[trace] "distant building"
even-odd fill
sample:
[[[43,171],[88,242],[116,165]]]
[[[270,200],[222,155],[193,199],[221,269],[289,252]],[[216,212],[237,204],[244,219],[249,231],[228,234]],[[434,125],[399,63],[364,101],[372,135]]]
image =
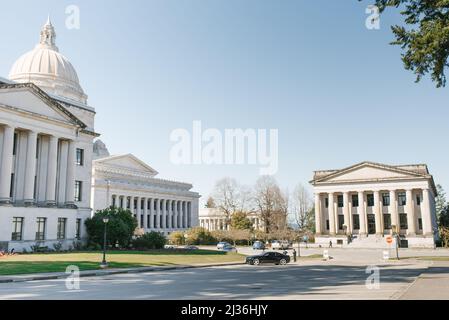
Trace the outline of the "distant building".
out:
[[[137,220],[139,228],[144,232],[155,231],[162,232],[167,235],[174,231],[181,231],[198,225],[198,206],[199,194],[190,190],[194,187],[191,184],[160,179],[156,177],[158,172],[131,154],[111,156],[102,142],[97,140],[94,146],[93,177],[93,197],[92,206],[95,211],[107,208],[111,206],[118,207],[130,210]]]
[[[363,162],[344,169],[336,170],[315,171],[312,183],[315,195],[316,242],[327,246],[331,240],[334,244],[338,242],[347,244],[349,235],[355,237],[352,246],[374,246],[386,247],[384,236],[392,234],[392,225],[397,227],[402,239],[407,241],[410,247],[426,247],[433,248],[438,237],[435,204],[435,197],[437,193],[433,178],[425,164],[393,166],[369,162]]]
[[[215,208],[201,208],[199,211],[199,226],[204,228],[210,231],[221,230],[230,230],[230,225],[226,223],[226,218],[224,214],[219,210]],[[259,214],[255,213],[251,213],[247,215],[253,225],[254,230],[263,230],[263,226],[262,221]]]

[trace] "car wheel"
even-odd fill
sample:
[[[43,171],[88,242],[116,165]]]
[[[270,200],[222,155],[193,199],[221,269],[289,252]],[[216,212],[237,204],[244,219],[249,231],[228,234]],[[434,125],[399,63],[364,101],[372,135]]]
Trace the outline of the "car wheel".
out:
[[[259,259],[255,259],[253,262],[253,265],[259,265],[260,263]]]
[[[287,263],[286,259],[281,259],[280,262],[281,265],[286,265]]]

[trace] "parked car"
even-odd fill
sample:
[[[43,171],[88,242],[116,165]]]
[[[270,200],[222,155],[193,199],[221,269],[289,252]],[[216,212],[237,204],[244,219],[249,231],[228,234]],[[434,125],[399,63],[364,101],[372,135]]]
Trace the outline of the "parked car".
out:
[[[290,262],[290,257],[287,255],[277,252],[266,252],[258,255],[248,256],[246,259],[246,264],[255,265],[272,263],[278,265],[285,265]]]
[[[164,246],[164,249],[174,249],[177,247],[174,245],[168,244]]]
[[[222,250],[223,248],[223,247],[232,245],[227,242],[222,241],[223,242],[219,242],[217,245],[217,250]]]
[[[287,250],[289,248],[290,244],[287,240],[273,240],[271,244],[271,248],[274,250]]]
[[[196,246],[192,245],[188,245],[184,247],[184,249],[189,250],[196,250],[200,249]]]
[[[237,249],[233,246],[229,244],[224,246],[223,246],[221,250],[227,252],[237,252]]]
[[[253,249],[256,250],[264,250],[265,248],[265,244],[261,241],[255,241],[253,244]]]

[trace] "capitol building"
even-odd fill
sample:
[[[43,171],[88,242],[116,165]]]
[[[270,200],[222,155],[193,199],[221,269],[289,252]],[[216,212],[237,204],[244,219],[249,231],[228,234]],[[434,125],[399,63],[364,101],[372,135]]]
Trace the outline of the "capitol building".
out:
[[[88,97],[81,87],[76,70],[67,58],[60,53],[56,43],[56,32],[49,18],[40,32],[40,40],[33,50],[23,55],[13,64],[8,79],[0,78],[0,250],[30,250],[36,244],[50,248],[59,243],[66,249],[76,241],[84,241],[86,237],[84,223],[95,211],[114,205],[129,209],[137,219],[141,231],[146,232],[154,230],[167,234],[172,231],[185,229],[198,223],[198,193],[191,191],[191,184],[159,179],[155,170],[131,154],[111,156],[101,141],[95,141],[99,136],[94,127],[96,113],[94,108],[88,104]]]

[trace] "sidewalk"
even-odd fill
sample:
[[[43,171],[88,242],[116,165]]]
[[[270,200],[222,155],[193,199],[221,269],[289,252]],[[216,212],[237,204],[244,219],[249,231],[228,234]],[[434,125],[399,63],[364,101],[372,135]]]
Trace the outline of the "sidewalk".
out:
[[[417,299],[422,300],[449,300],[449,262],[434,262],[431,266],[416,279],[398,299],[405,300],[413,300]]]
[[[243,265],[245,263],[243,262],[229,262],[209,264],[187,265],[163,266],[154,266],[134,268],[111,269],[97,270],[80,271],[80,277],[91,277],[111,275],[117,274],[153,272],[162,271],[182,269],[199,268],[215,267],[239,265]],[[61,279],[67,278],[70,274],[63,272],[54,272],[52,273],[48,273],[26,274],[20,275],[0,276],[0,284],[4,283],[21,282],[44,280]]]

